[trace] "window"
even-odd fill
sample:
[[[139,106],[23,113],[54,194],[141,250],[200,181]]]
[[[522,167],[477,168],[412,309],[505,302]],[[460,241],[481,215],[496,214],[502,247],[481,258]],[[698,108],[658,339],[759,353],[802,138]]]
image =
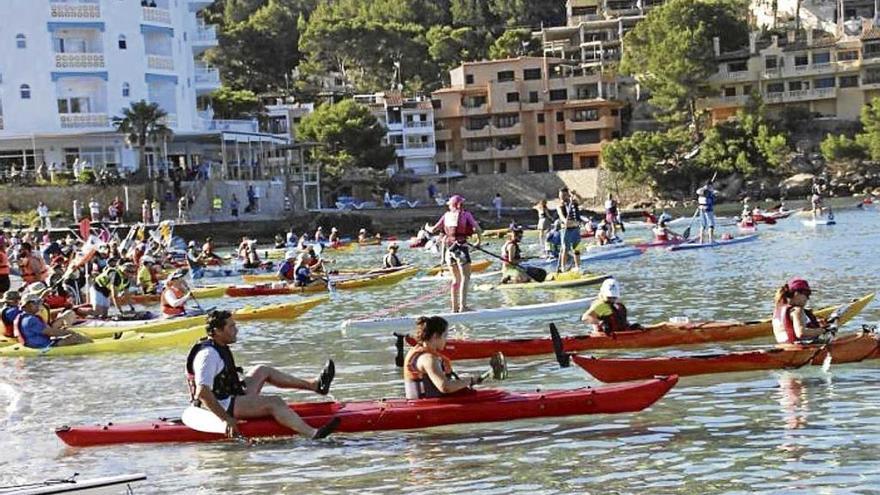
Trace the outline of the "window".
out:
[[[558,111],[556,114],[555,119],[556,117],[556,122],[563,122],[565,119],[564,112]]]
[[[814,88],[818,89],[831,88],[835,87],[835,79],[836,78],[832,77],[817,79],[814,82]]]
[[[21,99],[30,99],[31,97],[31,91],[30,86],[26,84],[22,84],[20,87],[20,95]]]
[[[531,68],[529,69],[523,69],[523,80],[534,80],[541,79],[541,68]]]
[[[574,139],[575,144],[579,145],[590,144],[595,144],[600,142],[601,138],[600,131],[597,129],[593,130],[579,130],[575,132]]]
[[[550,101],[558,101],[567,99],[567,89],[563,88],[564,89],[557,89],[549,91]]]
[[[91,113],[90,99],[87,97],[71,97],[67,98],[61,98],[57,99],[58,112],[61,114],[66,114],[70,113],[74,114],[85,113]]]
[[[800,67],[807,66],[809,63],[808,57],[805,53],[804,55],[798,55],[794,57],[794,63],[795,67]]]
[[[744,85],[743,88],[743,95],[748,96],[752,94],[753,89],[751,85]]]
[[[837,53],[837,57],[838,61],[851,61],[858,60],[858,51],[854,50],[850,50],[848,51],[842,51]]]
[[[529,156],[528,165],[528,170],[531,172],[549,172],[549,159],[547,155],[535,155],[533,156]]]
[[[436,141],[436,150],[439,154],[446,151],[446,141],[442,140],[438,140],[440,141]]]
[[[497,82],[507,82],[514,81],[515,79],[514,71],[499,71],[497,74]]]
[[[738,61],[736,62],[732,62],[728,63],[728,73],[746,71],[748,70],[747,61]]]
[[[126,82],[122,84],[122,98],[126,98],[130,97],[130,87],[129,83]]]
[[[25,49],[27,45],[26,41],[26,37],[24,34],[18,33],[15,38],[16,40],[16,44],[17,48],[21,49]]]
[[[442,100],[438,99],[433,99],[432,102],[432,107],[435,109],[441,109],[442,107]]]
[[[506,162],[500,162],[498,166],[498,172],[501,173],[506,173],[507,171],[507,166]]]
[[[514,126],[519,123],[519,114],[508,114],[496,117],[495,126],[499,128],[509,128]]]
[[[619,114],[619,109],[615,108],[611,110],[611,116],[618,116]]]
[[[815,65],[822,64],[826,64],[830,63],[830,52],[821,52],[817,53],[813,53],[813,64]]]
[[[542,136],[538,136],[538,142],[539,146],[546,146],[546,136],[540,135]]]
[[[123,50],[127,49],[127,41],[125,36],[121,34],[118,38],[118,49]]]
[[[780,93],[784,92],[784,83],[772,83],[767,85],[767,92],[768,94],[773,93]]]
[[[880,83],[880,68],[866,69],[865,75],[863,81],[864,84],[876,84]]]
[[[529,103],[538,103],[539,101],[539,95],[537,91],[530,91],[529,94]]]
[[[789,91],[800,91],[803,89],[807,89],[802,83],[801,81],[790,81],[789,84]]]
[[[777,68],[778,67],[777,62],[777,58],[774,56],[769,56],[765,57],[765,69],[769,70],[773,70]]]
[[[537,117],[537,122],[540,123],[544,123],[545,121],[545,116],[543,113],[539,113],[535,116]]]
[[[597,121],[599,118],[599,113],[598,109],[580,109],[574,111],[572,119],[574,122],[578,122]]]
[[[839,77],[839,87],[844,88],[855,87],[859,87],[859,75],[852,75],[850,76],[843,76]]]
[[[517,92],[510,92],[506,94],[507,102],[511,103],[520,101],[519,100],[519,93]]]
[[[724,87],[723,90],[723,94],[725,97],[729,97],[736,96],[736,88],[734,87]]]
[[[473,74],[466,74],[465,79],[465,84],[474,84],[474,78]]]
[[[565,134],[558,134],[557,137],[557,144],[565,144],[566,140],[565,138]]]

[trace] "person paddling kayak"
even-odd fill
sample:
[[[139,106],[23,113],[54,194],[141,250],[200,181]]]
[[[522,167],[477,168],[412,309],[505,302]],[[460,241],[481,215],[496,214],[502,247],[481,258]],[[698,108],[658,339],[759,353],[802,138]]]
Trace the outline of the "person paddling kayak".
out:
[[[93,342],[89,337],[70,331],[65,328],[55,328],[49,325],[40,314],[42,307],[42,298],[38,295],[33,293],[25,296],[22,302],[21,313],[17,315],[13,323],[13,333],[22,345],[31,348],[43,349],[48,347],[76,345]]]
[[[14,327],[13,325],[16,318],[22,311],[20,307],[21,295],[18,291],[8,290],[4,294],[3,305],[0,309],[0,322],[2,322],[4,331],[4,336],[7,338],[14,338]]]
[[[476,235],[477,239],[476,246],[481,245],[481,228],[471,213],[463,208],[464,198],[459,195],[454,195],[448,199],[448,210],[432,228],[432,233],[441,232],[445,234],[445,260],[453,276],[453,281],[450,287],[451,305],[452,312],[460,312],[469,311],[466,302],[471,272],[471,260],[468,242],[469,236]]]
[[[514,226],[506,237],[506,241],[502,248],[502,275],[501,284],[512,284],[529,282],[530,279],[524,270],[515,265],[522,261],[522,257],[520,243],[523,236],[523,232],[522,228],[518,226]]]
[[[666,219],[660,216],[659,224],[652,229],[654,240],[658,242],[666,242],[683,239],[681,235],[674,232],[668,228]]]
[[[326,438],[339,426],[340,420],[335,417],[319,428],[313,428],[302,420],[285,402],[281,397],[261,395],[263,386],[269,384],[279,388],[307,390],[326,396],[335,375],[335,367],[332,360],[328,360],[321,374],[313,380],[303,380],[266,365],[259,365],[249,371],[242,381],[229,346],[237,341],[238,330],[231,313],[227,311],[216,310],[209,313],[206,326],[207,337],[193,346],[189,352],[186,362],[187,380],[193,405],[208,409],[225,422],[227,435],[231,438],[239,436],[236,419],[253,419],[270,416],[286,427],[312,439]]]
[[[582,316],[582,321],[593,325],[595,332],[610,335],[617,332],[626,330],[631,327],[627,319],[627,309],[620,300],[620,287],[615,278],[609,278],[602,283],[597,298]]]
[[[172,273],[166,281],[165,287],[162,292],[160,301],[162,313],[167,317],[176,317],[180,316],[202,314],[202,312],[196,309],[186,309],[186,302],[192,299],[192,293],[188,289],[185,278],[188,272],[186,269],[179,269]]]
[[[403,265],[397,254],[399,247],[396,243],[391,243],[388,248],[388,253],[384,256],[383,261],[383,267],[384,269],[400,267]]]
[[[458,377],[453,370],[451,360],[442,353],[445,347],[448,334],[448,323],[444,318],[437,316],[421,317],[416,321],[416,328],[414,336],[417,344],[408,351],[403,363],[403,374],[406,398],[412,400],[417,399],[442,397],[469,389],[483,381],[483,376],[473,375],[462,378]]]
[[[819,336],[824,332],[820,321],[815,317],[811,311],[805,308],[811,294],[810,286],[806,280],[799,278],[793,278],[777,290],[774,300],[775,304],[772,321],[773,332],[777,342],[781,344],[792,344],[810,340]]]
[[[295,250],[288,250],[285,255],[285,261],[280,266],[277,274],[279,279],[284,282],[291,283],[295,281],[295,276],[296,260],[298,255]]]

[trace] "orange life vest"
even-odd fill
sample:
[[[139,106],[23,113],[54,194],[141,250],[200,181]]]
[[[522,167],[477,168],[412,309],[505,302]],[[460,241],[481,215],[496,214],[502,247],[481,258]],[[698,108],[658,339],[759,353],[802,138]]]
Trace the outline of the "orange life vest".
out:
[[[48,271],[45,264],[42,259],[31,254],[26,259],[19,261],[19,265],[22,280],[27,284],[29,284],[45,280]],[[33,266],[36,262],[36,268]]]
[[[430,377],[420,371],[416,365],[420,356],[427,353],[433,355],[441,360],[441,369],[446,376],[450,377],[454,376],[451,360],[440,352],[429,349],[421,345],[417,345],[409,350],[404,360],[403,373],[404,381],[413,383],[417,386],[419,398],[426,398],[441,397],[445,395],[436,387]]]
[[[180,299],[185,293],[183,290],[172,287],[167,287],[162,291],[161,302],[161,309],[164,314],[170,316],[178,316],[185,313],[185,308],[182,306],[178,307],[170,305],[167,301],[165,295],[170,290],[176,299]]]

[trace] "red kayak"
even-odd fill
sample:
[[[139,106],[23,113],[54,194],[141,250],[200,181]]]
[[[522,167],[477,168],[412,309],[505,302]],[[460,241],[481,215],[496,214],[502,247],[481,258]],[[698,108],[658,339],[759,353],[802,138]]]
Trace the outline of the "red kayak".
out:
[[[833,363],[850,363],[870,359],[880,358],[880,340],[872,331],[864,331],[856,334],[838,338],[829,345],[822,344],[804,345],[786,345],[754,351],[688,356],[621,359],[612,359],[588,357],[575,355],[571,357],[575,363],[596,378],[604,382],[621,382],[670,373],[682,376],[743,371],[799,368],[806,365],[822,365],[829,352]]]
[[[651,248],[659,248],[672,246],[684,243],[687,240],[683,238],[679,238],[677,239],[670,239],[665,241],[655,240],[653,241],[635,244],[634,246],[644,251],[645,250]]]
[[[445,425],[488,422],[498,422],[532,418],[635,412],[651,406],[677,383],[678,377],[670,376],[632,383],[594,388],[522,393],[499,390],[480,390],[439,399],[408,400],[404,399],[347,402],[295,403],[290,405],[306,422],[315,427],[324,424],[334,417],[342,419],[337,431],[349,433],[372,431],[419,429]],[[64,443],[73,446],[88,446],[131,443],[204,442],[224,440],[224,435],[196,431],[184,425],[178,420],[162,418],[157,420],[131,423],[109,423],[101,425],[62,427],[55,431]],[[296,434],[269,418],[239,422],[240,432],[247,438],[290,436]]]

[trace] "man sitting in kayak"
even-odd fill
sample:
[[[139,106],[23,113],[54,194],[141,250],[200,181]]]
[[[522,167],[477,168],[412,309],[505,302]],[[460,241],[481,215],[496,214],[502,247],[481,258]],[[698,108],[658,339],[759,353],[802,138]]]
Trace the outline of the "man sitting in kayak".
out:
[[[184,269],[179,269],[172,273],[166,281],[164,290],[163,290],[160,301],[162,313],[167,317],[177,317],[187,315],[193,315],[200,314],[203,312],[196,310],[186,310],[186,302],[191,299],[192,295],[187,286],[185,278],[188,272]]]
[[[21,294],[17,291],[9,290],[4,293],[3,305],[0,309],[0,322],[2,322],[5,338],[14,338],[14,329],[13,325],[16,318],[21,312],[21,308],[19,306],[21,298]]]
[[[310,266],[311,256],[307,253],[300,253],[296,259],[294,267],[294,285],[298,287],[305,287],[315,282],[312,276]]]
[[[41,349],[53,346],[62,346],[77,345],[92,342],[89,337],[70,331],[65,328],[52,328],[39,314],[42,308],[42,299],[39,295],[31,293],[23,298],[22,311],[15,319],[13,323],[13,331],[16,338],[25,346],[31,348]]]
[[[144,294],[157,294],[157,276],[154,270],[155,264],[155,260],[152,256],[146,255],[141,258],[141,265],[137,273],[137,284],[143,295]]]
[[[810,340],[822,335],[824,331],[821,324],[811,312],[805,308],[811,294],[810,286],[806,280],[798,278],[793,278],[776,291],[775,299],[775,305],[772,322],[773,332],[777,342],[781,344],[792,344]]]
[[[208,336],[190,350],[185,364],[191,399],[194,405],[208,409],[225,422],[228,437],[235,437],[239,435],[236,419],[253,419],[271,416],[278,422],[308,438],[319,439],[327,437],[339,426],[340,418],[334,418],[319,428],[313,428],[306,423],[278,396],[265,396],[260,394],[264,385],[269,384],[279,388],[315,391],[322,396],[327,394],[335,374],[334,362],[329,359],[320,375],[313,380],[303,380],[266,365],[259,365],[248,372],[242,380],[239,376],[240,369],[236,365],[231,351],[228,346],[236,342],[238,330],[230,311],[215,310],[208,314],[206,329]]]
[[[514,226],[506,237],[506,241],[502,248],[502,277],[501,284],[507,284],[526,283],[530,280],[526,272],[517,266],[522,261],[522,257],[520,245],[523,235],[522,227]]]
[[[406,398],[412,400],[416,399],[441,397],[468,389],[484,380],[483,376],[472,375],[465,378],[460,378],[453,372],[451,360],[441,353],[445,347],[448,334],[448,322],[440,316],[421,317],[417,320],[414,337],[418,343],[408,351],[403,363],[403,373]]]
[[[618,282],[613,278],[609,278],[602,283],[597,298],[582,316],[581,321],[592,324],[596,333],[603,333],[608,335],[631,328],[627,320],[627,309],[620,300],[620,290]]]
[[[403,264],[397,255],[399,247],[396,243],[391,243],[388,248],[388,253],[383,258],[383,268],[386,269],[399,267],[403,266]]]
[[[279,279],[284,282],[291,283],[295,282],[295,269],[297,254],[295,250],[288,250],[285,255],[285,261],[280,266],[277,275]]]

